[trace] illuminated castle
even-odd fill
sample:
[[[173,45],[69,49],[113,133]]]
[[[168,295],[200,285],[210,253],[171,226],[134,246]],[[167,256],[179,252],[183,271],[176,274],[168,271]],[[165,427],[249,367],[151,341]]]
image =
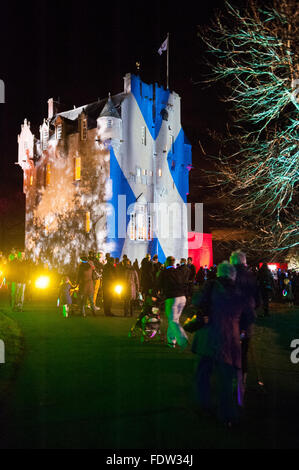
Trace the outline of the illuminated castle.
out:
[[[187,140],[181,126],[180,97],[175,93],[153,84],[144,84],[138,76],[127,74],[124,79],[124,92],[69,111],[60,112],[52,98],[48,102],[48,116],[40,127],[39,140],[32,134],[29,123],[25,120],[18,138],[19,147],[18,162],[24,173],[24,191],[26,195],[26,225],[25,244],[27,253],[55,265],[77,263],[79,254],[91,250],[110,252],[112,256],[121,258],[124,253],[133,261],[136,257],[140,262],[146,253],[157,254],[162,262],[169,254],[179,258],[188,256],[188,233],[186,203],[189,190],[189,171],[191,167],[191,145]]]

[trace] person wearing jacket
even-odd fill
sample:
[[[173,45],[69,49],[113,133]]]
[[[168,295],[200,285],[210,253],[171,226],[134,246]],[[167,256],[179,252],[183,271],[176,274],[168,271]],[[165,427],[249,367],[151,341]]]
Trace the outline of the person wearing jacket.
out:
[[[103,268],[102,280],[103,284],[103,298],[104,316],[114,316],[111,312],[112,303],[113,299],[112,292],[113,285],[116,280],[116,271],[114,265],[114,258],[109,256],[106,263]]]
[[[100,308],[95,307],[93,299],[94,289],[94,285],[93,276],[94,266],[88,259],[84,254],[80,259],[80,264],[78,269],[77,282],[79,286],[79,293],[81,297],[81,313],[83,317],[86,317],[85,308],[87,300],[89,300],[93,315],[96,316],[95,312]]]
[[[249,329],[254,320],[252,309],[246,304],[235,284],[236,276],[236,269],[226,261],[219,265],[217,271],[217,279],[206,283],[201,293],[193,300],[193,304],[200,308],[208,320],[207,333],[204,347],[200,347],[199,340],[193,349],[194,353],[200,350],[200,359],[196,373],[196,385],[200,403],[204,410],[211,410],[211,391],[210,380],[214,368],[218,374],[218,385],[219,417],[229,428],[237,417],[236,408],[237,401],[233,396],[233,381],[241,376],[242,358],[240,336]]]
[[[274,282],[273,277],[270,270],[268,268],[267,263],[263,263],[259,271],[257,276],[260,289],[264,313],[264,316],[269,316],[269,298],[272,293],[273,295],[274,287]]]
[[[256,320],[256,310],[260,305],[260,291],[254,274],[248,270],[247,265],[246,254],[239,250],[238,251],[232,252],[230,258],[230,263],[236,268],[236,279],[235,283],[238,290],[239,290],[244,302],[251,310],[252,317]],[[253,322],[246,332],[246,335],[243,335],[241,342],[242,362],[242,380],[239,384],[239,396],[240,404],[243,403],[248,371],[248,354],[250,342],[253,335],[253,329],[254,325]]]
[[[89,251],[89,254],[88,259],[93,265],[95,269],[94,268],[93,273],[94,288],[93,299],[95,306],[97,303],[98,292],[101,284],[102,272],[103,266],[99,261],[94,251]]]
[[[72,303],[71,288],[72,290],[73,286],[68,276],[64,275],[65,276],[62,276],[61,282],[59,288],[58,298],[60,307],[62,307],[62,313],[64,317],[64,318],[68,318],[70,313],[70,310]]]
[[[182,273],[183,278],[184,278],[185,292],[186,300],[188,296],[190,291],[189,292],[189,287],[190,269],[188,266],[185,258],[181,258],[179,267],[177,269],[181,271]]]
[[[187,297],[189,300],[190,302],[193,294],[195,278],[196,278],[196,268],[192,261],[192,257],[188,257],[187,262],[187,266],[189,270],[189,277],[188,288]]]
[[[157,286],[158,288],[165,298],[165,313],[168,320],[167,339],[169,347],[174,348],[178,345],[184,348],[188,343],[187,335],[180,324],[180,317],[184,308],[186,303],[185,286],[185,277],[183,271],[175,268],[175,257],[169,256],[166,260],[165,265],[165,269],[160,271],[157,280]]]
[[[144,298],[145,299],[147,295],[149,290],[153,288],[154,284],[154,276],[153,263],[152,263],[150,254],[147,254],[141,263],[140,273],[141,277],[141,291]]]
[[[125,263],[123,272],[125,284],[124,303],[124,316],[128,316],[133,317],[133,305],[138,296],[139,290],[139,278],[137,273],[133,266],[131,265],[131,261],[127,259]]]
[[[11,281],[12,290],[11,288],[12,309],[21,312],[23,309],[24,300],[26,284],[28,281],[28,263],[25,257],[25,252],[21,252],[10,262],[11,272]]]

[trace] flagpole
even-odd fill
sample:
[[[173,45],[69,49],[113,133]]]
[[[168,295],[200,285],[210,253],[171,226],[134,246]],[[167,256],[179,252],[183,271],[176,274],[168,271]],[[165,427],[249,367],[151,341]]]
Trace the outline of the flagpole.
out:
[[[169,31],[167,34],[167,89],[169,89]]]

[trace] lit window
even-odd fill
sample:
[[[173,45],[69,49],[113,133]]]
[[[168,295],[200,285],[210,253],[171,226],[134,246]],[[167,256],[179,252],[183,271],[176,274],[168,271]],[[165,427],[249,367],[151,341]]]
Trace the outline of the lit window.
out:
[[[86,232],[88,233],[90,232],[91,224],[90,217],[90,213],[88,210],[86,213],[86,222],[85,224],[86,228]]]
[[[130,225],[129,236],[131,240],[136,240],[136,217],[135,213],[131,214],[130,215]]]
[[[86,119],[82,119],[81,122],[80,137],[82,141],[83,139],[83,141],[87,139],[87,119],[85,118]]]
[[[75,181],[79,181],[81,178],[81,157],[76,157],[75,160]]]
[[[161,177],[162,175],[162,170],[160,167],[158,170],[158,176]]]
[[[34,185],[33,184],[33,176],[31,173],[30,178],[30,186]]]
[[[136,218],[137,237],[137,239],[141,241],[146,240],[146,236],[147,232],[146,227],[146,218],[144,213],[137,213]]]
[[[142,169],[142,175],[145,176],[146,174],[146,170],[144,169]]]
[[[48,163],[46,165],[46,186],[49,186],[50,185],[51,177],[51,165],[52,164]]]

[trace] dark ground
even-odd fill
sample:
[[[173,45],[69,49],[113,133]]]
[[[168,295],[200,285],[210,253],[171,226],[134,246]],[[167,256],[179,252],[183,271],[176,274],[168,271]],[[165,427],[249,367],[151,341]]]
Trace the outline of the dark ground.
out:
[[[290,360],[290,344],[292,339],[299,338],[299,310],[278,304],[272,305],[272,316],[266,319],[258,318],[253,348],[250,354],[250,369],[246,408],[240,425],[228,432],[215,419],[203,416],[198,410],[194,399],[193,378],[196,359],[188,349],[182,352],[169,349],[158,340],[143,344],[136,338],[127,338],[133,320],[118,316],[113,318],[97,317],[63,319],[52,303],[35,301],[32,305],[25,305],[24,313],[11,313],[6,303],[2,302],[0,311],[16,321],[23,332],[25,349],[17,375],[3,409],[0,443],[0,448],[44,448],[153,449],[212,449],[231,448],[252,449],[299,448],[298,402],[299,382],[299,365],[293,365]],[[266,385],[262,388],[257,385],[258,378]]]

